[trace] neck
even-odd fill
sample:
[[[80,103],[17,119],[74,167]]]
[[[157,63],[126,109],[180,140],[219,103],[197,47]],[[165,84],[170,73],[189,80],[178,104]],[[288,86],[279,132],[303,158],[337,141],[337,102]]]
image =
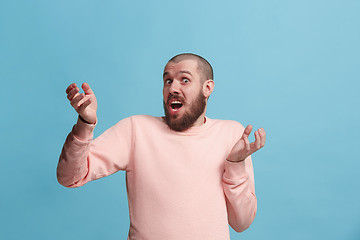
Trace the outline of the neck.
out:
[[[206,120],[205,116],[206,114],[206,106],[204,110],[204,111],[194,123],[193,126],[200,126],[204,124],[205,124]]]

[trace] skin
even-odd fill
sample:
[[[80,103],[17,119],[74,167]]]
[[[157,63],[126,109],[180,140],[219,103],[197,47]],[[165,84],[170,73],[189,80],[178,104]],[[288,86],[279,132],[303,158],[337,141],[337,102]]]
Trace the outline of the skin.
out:
[[[243,134],[241,138],[234,146],[227,158],[228,161],[233,162],[241,162],[243,161],[252,154],[254,153],[263,147],[264,147],[266,140],[266,136],[265,129],[261,128],[254,132],[255,137],[255,141],[251,143],[249,142],[248,137],[249,136],[251,132],[253,127],[249,124],[245,129]]]
[[[177,63],[173,62],[169,62],[164,69],[163,80],[164,84],[163,89],[163,98],[170,118],[174,121],[178,120],[183,117],[186,113],[190,113],[191,109],[200,93],[204,96],[206,103],[208,98],[212,92],[214,88],[214,84],[213,80],[209,79],[202,83],[200,74],[197,67],[197,62],[193,60],[184,60]],[[171,101],[166,101],[170,98],[175,97],[181,101],[184,105],[178,110],[173,110],[170,105]],[[204,124],[205,115],[206,111],[206,104],[205,109],[192,125],[193,126],[199,126]]]
[[[97,119],[96,110],[97,112],[97,101],[94,93],[90,87],[89,84],[85,83],[82,84],[82,88],[84,91],[84,93],[80,93],[79,90],[80,90],[75,83],[71,83],[66,90],[68,100],[69,100],[71,105],[80,116],[87,122],[91,124],[95,124]]]
[[[190,110],[190,106],[196,99],[201,90],[207,102],[207,100],[214,88],[214,82],[212,79],[208,79],[202,82],[201,77],[197,68],[197,61],[190,59],[177,62],[170,62],[165,66],[164,73],[164,83],[163,92],[164,102],[168,99],[169,95],[176,95],[182,98],[183,106],[177,111],[173,111],[168,103],[166,106],[169,111],[170,117],[176,119],[181,118],[185,112]],[[66,90],[67,97],[71,105],[75,110],[84,120],[90,124],[95,124],[97,120],[97,101],[94,93],[86,82],[82,84],[83,93],[79,93],[80,90],[75,83],[71,83]],[[250,143],[248,139],[253,127],[249,124],[243,132],[242,136],[232,149],[227,158],[228,161],[233,162],[241,162],[264,146],[266,141],[266,135],[265,130],[261,128],[254,132],[255,137],[255,141]],[[192,126],[200,126],[204,123],[206,111],[206,105],[204,111],[193,124]],[[81,129],[74,127],[74,134],[80,138],[85,137],[85,133]]]

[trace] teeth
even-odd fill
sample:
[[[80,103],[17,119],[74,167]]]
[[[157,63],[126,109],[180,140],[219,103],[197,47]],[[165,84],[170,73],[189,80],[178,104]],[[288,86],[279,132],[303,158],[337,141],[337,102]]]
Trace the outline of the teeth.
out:
[[[175,104],[181,104],[181,102],[179,101],[173,101],[170,103]]]

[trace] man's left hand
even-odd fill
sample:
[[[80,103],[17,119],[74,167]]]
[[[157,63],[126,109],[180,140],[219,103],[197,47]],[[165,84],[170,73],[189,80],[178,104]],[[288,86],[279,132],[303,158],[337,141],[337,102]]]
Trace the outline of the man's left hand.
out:
[[[252,130],[252,126],[248,125],[245,129],[243,134],[241,138],[234,146],[227,158],[228,161],[235,162],[239,162],[243,161],[249,156],[261,148],[265,145],[266,137],[265,129],[261,128],[254,132],[255,137],[255,141],[251,143],[249,143],[248,137],[250,134]]]

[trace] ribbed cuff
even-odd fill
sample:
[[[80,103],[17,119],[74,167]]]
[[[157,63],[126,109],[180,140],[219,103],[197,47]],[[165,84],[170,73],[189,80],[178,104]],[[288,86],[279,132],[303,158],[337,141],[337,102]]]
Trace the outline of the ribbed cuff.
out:
[[[224,177],[231,180],[237,180],[242,178],[247,177],[247,174],[245,166],[245,161],[237,162],[231,162],[227,160],[225,162],[225,168]]]
[[[91,141],[93,138],[93,132],[95,127],[97,123],[97,120],[95,124],[90,124],[85,122],[79,118],[78,118],[77,122],[74,126],[72,131],[75,137],[80,140],[83,141]]]

